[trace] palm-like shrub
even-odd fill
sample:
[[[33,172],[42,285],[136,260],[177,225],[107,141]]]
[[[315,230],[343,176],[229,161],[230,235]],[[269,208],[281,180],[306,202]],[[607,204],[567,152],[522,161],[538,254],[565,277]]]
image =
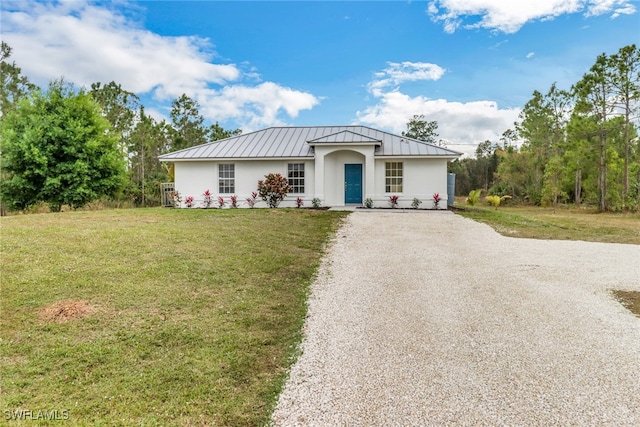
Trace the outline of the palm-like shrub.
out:
[[[470,206],[475,206],[479,200],[480,194],[481,194],[481,190],[477,189],[479,190],[474,190],[470,191],[468,198],[466,200],[467,204],[472,205]]]
[[[488,204],[496,208],[500,205],[501,200],[500,196],[494,195],[488,195],[490,196],[486,196],[485,200],[486,200]]]
[[[485,199],[489,205],[493,206],[496,210],[499,207],[502,201],[513,198],[509,195],[506,195],[501,197],[496,195],[490,195],[485,197]]]

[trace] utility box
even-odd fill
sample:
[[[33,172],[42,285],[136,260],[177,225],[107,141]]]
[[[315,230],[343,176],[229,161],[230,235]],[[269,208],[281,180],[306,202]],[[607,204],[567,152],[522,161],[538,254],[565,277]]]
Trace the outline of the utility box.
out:
[[[448,173],[447,180],[447,207],[453,207],[454,203],[455,191],[455,173]]]

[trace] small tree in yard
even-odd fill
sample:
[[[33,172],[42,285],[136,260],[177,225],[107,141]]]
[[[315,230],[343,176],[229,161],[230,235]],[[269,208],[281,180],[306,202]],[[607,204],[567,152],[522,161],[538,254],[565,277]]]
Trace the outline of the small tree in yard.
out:
[[[272,173],[265,175],[265,179],[258,182],[258,193],[262,200],[266,201],[270,208],[276,208],[292,188],[285,177],[278,173],[275,174]]]
[[[63,205],[79,208],[103,196],[114,196],[123,186],[125,175],[125,164],[118,146],[118,137],[111,128],[110,124],[101,114],[99,105],[83,90],[78,91],[61,80],[51,82],[47,91],[35,91],[27,98],[21,100],[13,110],[2,116],[0,127],[0,158],[2,174],[2,184],[0,188],[3,200],[12,208],[21,210],[40,202],[48,203],[52,211],[60,211]]]

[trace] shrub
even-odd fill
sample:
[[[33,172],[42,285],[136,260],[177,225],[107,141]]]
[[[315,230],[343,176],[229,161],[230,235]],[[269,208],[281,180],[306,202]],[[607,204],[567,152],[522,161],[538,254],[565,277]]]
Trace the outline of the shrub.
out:
[[[399,198],[400,197],[396,195],[393,195],[389,196],[389,203],[392,209],[397,207]]]
[[[231,195],[230,198],[231,208],[238,208],[237,199],[237,195]]]
[[[304,203],[303,204],[303,199],[300,197],[299,196],[296,200],[296,206],[297,208],[301,208],[302,207]]]
[[[479,190],[471,190],[468,197],[465,202],[471,206],[475,206],[477,203],[479,199],[481,192],[481,190],[477,189]]]
[[[312,204],[313,208],[320,208],[321,204],[321,200],[318,198],[313,198],[312,200]]]
[[[412,208],[417,209],[418,209],[419,205],[422,204],[422,201],[417,198],[414,198],[411,204]]]
[[[369,209],[373,207],[373,200],[370,198],[366,198],[364,201],[364,206]]]
[[[275,174],[271,173],[265,176],[265,179],[258,182],[258,193],[262,199],[268,204],[269,208],[276,208],[292,188],[285,177],[278,173]]]
[[[209,189],[207,189],[203,194],[203,206],[205,209],[210,208],[213,202],[212,194],[211,193]]]
[[[495,207],[497,209],[500,203],[500,197],[496,195],[487,195],[485,199],[488,204]]]
[[[485,200],[487,201],[489,205],[494,206],[496,210],[497,209],[501,203],[502,201],[513,198],[511,196],[507,195],[501,197],[496,195],[488,195],[490,196],[486,196]]]
[[[171,197],[173,207],[177,208],[178,206],[179,208],[182,200],[182,198],[180,194],[179,191],[174,191],[169,193],[170,199]]]
[[[192,196],[187,196],[185,200],[185,204],[187,208],[192,208],[194,204],[194,197]]]
[[[218,199],[218,208],[223,208],[226,202],[222,196],[219,196]]]
[[[258,193],[254,191],[254,192],[251,193],[251,197],[248,197],[247,196],[246,201],[250,208],[253,208],[257,202],[257,199]]]
[[[436,210],[439,208],[439,204],[441,200],[441,195],[440,197],[439,193],[434,193],[433,196],[433,205]]]

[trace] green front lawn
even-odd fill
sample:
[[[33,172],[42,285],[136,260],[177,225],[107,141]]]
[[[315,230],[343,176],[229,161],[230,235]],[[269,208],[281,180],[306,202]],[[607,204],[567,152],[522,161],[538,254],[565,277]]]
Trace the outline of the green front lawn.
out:
[[[519,207],[500,206],[497,210],[491,207],[479,206],[456,205],[456,214],[488,224],[501,234],[512,237],[544,239],[579,240],[598,242],[640,244],[640,213],[600,213],[592,209],[561,208],[557,209],[527,206]]]
[[[11,216],[2,218],[1,265],[2,276],[0,330],[0,410],[68,411],[69,422],[75,425],[259,425],[266,423],[299,344],[306,310],[307,290],[322,255],[323,247],[343,219],[345,212],[279,209],[206,210],[140,209]]]

